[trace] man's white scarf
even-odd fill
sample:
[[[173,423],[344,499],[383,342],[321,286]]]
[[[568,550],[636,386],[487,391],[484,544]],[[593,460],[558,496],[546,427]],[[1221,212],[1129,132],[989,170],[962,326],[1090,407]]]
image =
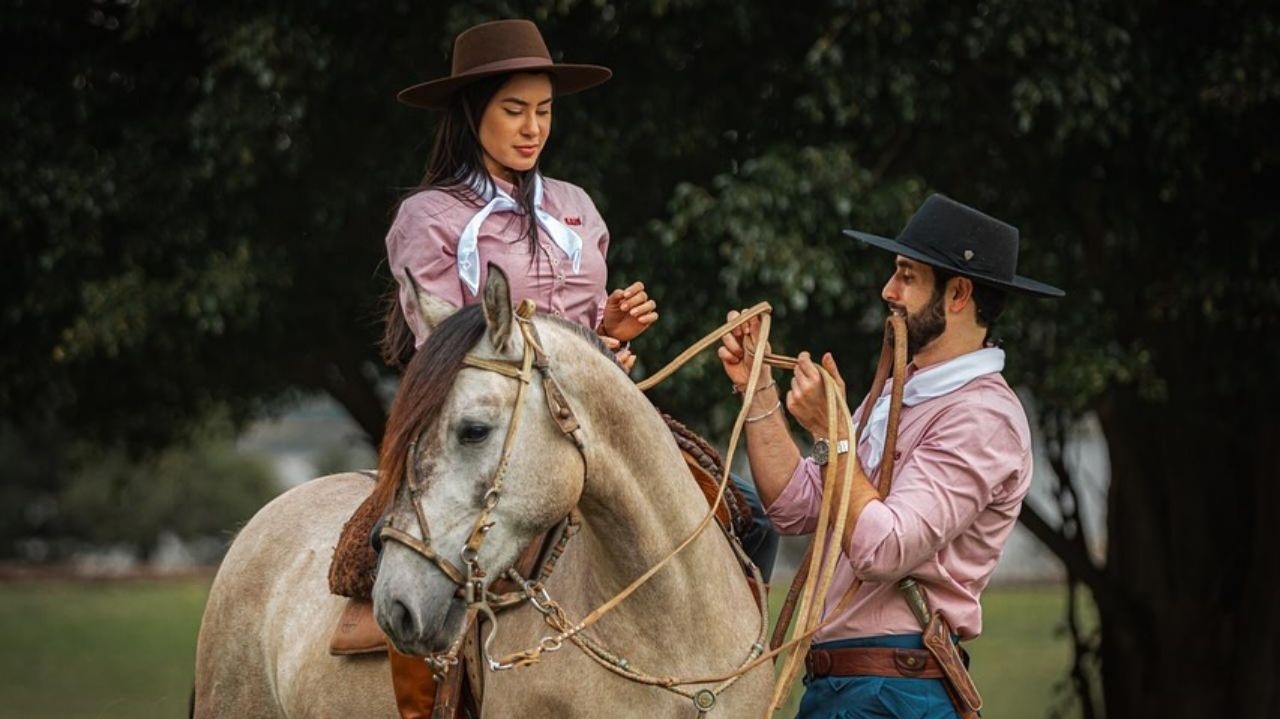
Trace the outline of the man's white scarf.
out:
[[[1002,372],[1006,356],[1003,350],[996,348],[985,348],[968,353],[917,372],[906,381],[903,392],[903,405],[909,407],[914,406],[930,399],[948,394],[962,387],[974,379],[985,375]],[[876,470],[881,462],[889,411],[891,393],[884,393],[876,400],[870,412],[864,442],[869,442],[865,471],[870,474]]]
[[[460,279],[472,295],[477,295],[479,289],[480,261],[478,254],[478,235],[481,227],[487,218],[494,213],[522,211],[519,203],[506,192],[489,182],[474,183],[473,188],[486,203],[464,227],[457,246],[457,269]],[[533,175],[534,189],[533,205],[537,223],[560,249],[571,258],[574,273],[580,271],[582,248],[582,239],[576,232],[542,209],[543,191],[543,180],[539,173]]]

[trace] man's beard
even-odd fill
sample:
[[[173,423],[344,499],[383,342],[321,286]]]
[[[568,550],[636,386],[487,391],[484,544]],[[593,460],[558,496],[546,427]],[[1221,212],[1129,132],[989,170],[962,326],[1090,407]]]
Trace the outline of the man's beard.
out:
[[[944,293],[935,289],[926,305],[916,313],[907,313],[906,319],[908,339],[907,351],[909,360],[915,357],[917,353],[937,338],[945,331],[946,323],[944,304]]]

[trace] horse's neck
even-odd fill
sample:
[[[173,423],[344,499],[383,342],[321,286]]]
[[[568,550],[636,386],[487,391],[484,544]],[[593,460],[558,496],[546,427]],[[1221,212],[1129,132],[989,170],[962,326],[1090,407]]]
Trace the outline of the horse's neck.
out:
[[[694,531],[707,512],[707,504],[679,454],[667,426],[638,391],[631,387],[596,395],[613,407],[598,407],[591,420],[589,473],[581,502],[584,519],[583,554],[589,579],[578,586],[581,600],[597,607],[667,556]],[[613,611],[618,616],[597,626],[628,627],[628,632],[653,639],[645,644],[670,650],[688,646],[692,658],[725,651],[725,658],[746,653],[760,624],[739,565],[713,521],[696,540],[673,557],[643,588]],[[628,397],[642,403],[627,410]]]

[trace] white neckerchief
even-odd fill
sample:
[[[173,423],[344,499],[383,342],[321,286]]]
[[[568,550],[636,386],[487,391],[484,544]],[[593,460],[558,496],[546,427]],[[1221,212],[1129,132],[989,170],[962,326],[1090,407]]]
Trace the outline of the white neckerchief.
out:
[[[472,295],[477,295],[479,287],[480,263],[478,255],[478,233],[485,220],[495,212],[519,212],[521,208],[517,201],[493,183],[480,181],[472,184],[472,189],[487,202],[465,226],[459,239],[457,247],[457,269],[459,277]],[[543,183],[540,173],[535,173],[533,177],[534,187],[534,210],[537,223],[560,249],[571,258],[573,271],[580,271],[582,239],[576,232],[542,209]],[[493,192],[492,196],[487,195],[490,186]]]
[[[951,393],[978,377],[1000,372],[1004,369],[1005,353],[1001,348],[984,348],[957,357],[916,373],[906,381],[903,392],[903,404],[908,407],[917,405],[927,400]],[[867,454],[866,473],[871,474],[878,468],[882,458],[891,394],[887,392],[878,398],[870,412],[867,429],[863,441],[870,443]],[[854,430],[856,436],[857,428],[856,424]]]

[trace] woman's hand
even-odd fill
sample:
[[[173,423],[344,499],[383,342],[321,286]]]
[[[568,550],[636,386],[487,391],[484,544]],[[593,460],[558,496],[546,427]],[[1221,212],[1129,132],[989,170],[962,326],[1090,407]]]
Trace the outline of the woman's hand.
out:
[[[610,337],[622,342],[628,342],[641,334],[658,319],[655,301],[649,297],[642,282],[635,282],[626,288],[613,291],[607,299],[601,324],[597,334]]]
[[[732,330],[730,334],[721,337],[722,346],[716,351],[726,373],[736,390],[742,391],[748,382],[750,370],[754,355],[757,350],[756,341],[760,331],[760,319],[756,317]],[[764,365],[761,370],[760,387],[768,384],[771,375],[768,365]],[[730,311],[726,319],[732,321],[740,315],[740,311]],[[759,351],[769,352],[769,344]]]
[[[808,352],[801,352],[798,356],[791,387],[786,396],[786,407],[788,412],[799,424],[816,437],[827,437],[829,431],[828,422],[826,396],[821,375]],[[822,357],[822,366],[832,375],[836,382],[836,391],[840,396],[845,394],[845,385],[833,357],[829,352]],[[842,439],[848,428],[838,428],[837,433]]]
[[[629,375],[636,361],[636,357],[629,348],[623,346],[623,343],[617,339],[606,335],[599,335],[604,344],[613,352],[617,361]]]

